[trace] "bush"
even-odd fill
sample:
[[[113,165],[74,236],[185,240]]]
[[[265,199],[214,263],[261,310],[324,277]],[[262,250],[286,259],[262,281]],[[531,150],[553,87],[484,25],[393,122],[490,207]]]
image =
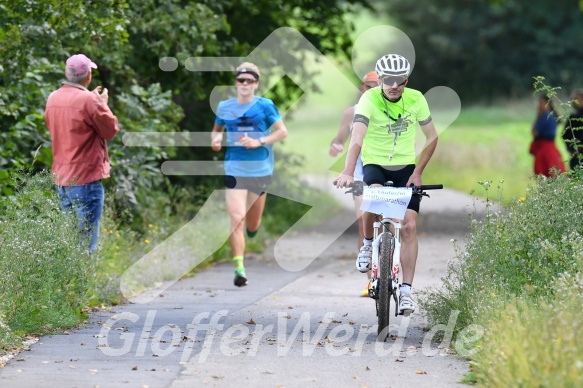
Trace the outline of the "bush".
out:
[[[458,252],[457,257],[449,265],[443,288],[430,290],[421,300],[433,321],[446,323],[451,310],[459,310],[460,327],[474,323],[490,311],[494,313],[514,297],[527,298],[550,297],[553,291],[548,284],[564,272],[574,273],[581,270],[580,265],[575,258],[578,251],[577,244],[583,233],[583,203],[580,198],[583,186],[580,175],[570,178],[564,174],[555,179],[536,179],[529,188],[527,196],[510,203],[504,212],[492,212],[482,221],[472,223],[472,232],[468,237],[465,252]]]

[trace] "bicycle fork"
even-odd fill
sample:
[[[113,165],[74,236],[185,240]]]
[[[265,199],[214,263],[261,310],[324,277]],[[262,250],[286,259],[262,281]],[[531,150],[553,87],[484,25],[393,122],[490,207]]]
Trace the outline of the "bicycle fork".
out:
[[[401,227],[401,223],[391,222],[395,230],[394,237],[394,248],[392,268],[391,275],[391,284],[392,294],[395,304],[395,316],[399,315],[398,307],[399,303],[397,293],[400,285],[400,281],[399,274],[400,276],[400,271],[401,241],[400,235]]]

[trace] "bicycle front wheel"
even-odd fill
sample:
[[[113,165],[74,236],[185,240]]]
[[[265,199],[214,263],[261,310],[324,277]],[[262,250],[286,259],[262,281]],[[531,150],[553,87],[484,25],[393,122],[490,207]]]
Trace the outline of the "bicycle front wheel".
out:
[[[378,335],[377,340],[381,342],[385,341],[389,331],[390,305],[392,293],[392,285],[391,274],[393,262],[394,244],[394,238],[389,232],[381,233],[379,248],[379,269],[378,292],[377,306],[378,326]]]

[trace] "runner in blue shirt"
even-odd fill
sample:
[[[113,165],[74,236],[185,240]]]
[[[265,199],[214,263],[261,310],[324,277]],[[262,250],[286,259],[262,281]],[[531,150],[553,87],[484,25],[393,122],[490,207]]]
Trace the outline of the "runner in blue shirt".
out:
[[[243,228],[245,224],[248,237],[254,237],[260,225],[265,204],[267,187],[270,183],[274,167],[273,144],[284,139],[287,135],[287,130],[277,108],[270,99],[254,96],[259,84],[260,72],[257,66],[247,61],[236,68],[236,77],[237,97],[219,102],[217,109],[217,114],[211,134],[211,148],[215,151],[220,151],[223,143],[223,132],[226,132],[225,178],[227,210],[231,219],[231,234],[229,239],[235,267],[235,275],[234,284],[239,287],[247,285],[248,281],[244,266],[245,240]]]

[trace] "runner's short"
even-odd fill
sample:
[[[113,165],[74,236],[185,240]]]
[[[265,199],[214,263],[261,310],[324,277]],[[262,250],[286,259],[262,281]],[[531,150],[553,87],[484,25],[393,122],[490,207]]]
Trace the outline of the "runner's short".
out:
[[[383,185],[388,181],[392,181],[394,187],[404,187],[415,169],[415,165],[393,166],[382,167],[378,165],[370,164],[364,166],[364,182],[368,185],[378,184]],[[407,208],[415,211],[419,213],[421,197],[420,195],[413,195]]]
[[[227,175],[225,178],[225,186],[229,189],[244,189],[260,195],[264,194],[272,180],[272,176],[252,177],[238,177]]]

